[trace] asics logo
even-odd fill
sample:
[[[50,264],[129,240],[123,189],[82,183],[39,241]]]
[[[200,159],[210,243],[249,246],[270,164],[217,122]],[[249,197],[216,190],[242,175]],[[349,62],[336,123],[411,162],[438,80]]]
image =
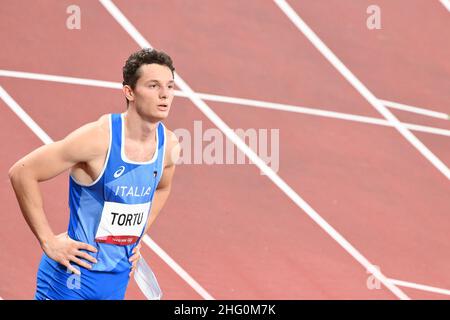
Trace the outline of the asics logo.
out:
[[[117,178],[121,176],[125,170],[125,167],[124,166],[120,166],[118,170],[115,172],[113,176],[115,177],[113,178]]]

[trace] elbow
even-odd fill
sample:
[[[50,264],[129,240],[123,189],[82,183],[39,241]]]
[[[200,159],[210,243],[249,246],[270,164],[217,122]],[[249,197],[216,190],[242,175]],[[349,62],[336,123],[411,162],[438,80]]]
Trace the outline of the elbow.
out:
[[[9,179],[12,185],[14,185],[14,184],[17,180],[18,175],[17,171],[18,171],[17,167],[14,165],[9,169],[8,174]]]
[[[11,182],[14,178],[16,169],[14,164],[9,170],[8,173],[9,180],[11,180]]]
[[[16,163],[9,169],[8,174],[9,179],[13,185],[17,180],[18,180],[21,175],[21,172],[24,166],[17,163]]]

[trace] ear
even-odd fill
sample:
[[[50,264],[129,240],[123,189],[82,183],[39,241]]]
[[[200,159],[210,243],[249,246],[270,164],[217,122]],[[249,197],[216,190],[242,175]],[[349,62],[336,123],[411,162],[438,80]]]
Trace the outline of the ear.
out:
[[[129,85],[124,85],[122,89],[124,94],[128,100],[129,101],[134,101],[134,93],[132,89]]]

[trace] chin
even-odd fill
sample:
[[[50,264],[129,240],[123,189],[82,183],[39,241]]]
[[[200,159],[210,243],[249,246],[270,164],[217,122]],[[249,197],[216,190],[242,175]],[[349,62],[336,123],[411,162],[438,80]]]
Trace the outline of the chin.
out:
[[[153,122],[153,123],[156,122],[161,121],[167,118],[169,113],[167,112],[169,111],[162,111],[156,110],[158,111],[148,112],[140,114],[141,118],[145,119],[146,121]]]
[[[161,121],[167,118],[169,114],[169,112],[167,111],[159,111],[155,113],[150,116],[157,121]]]

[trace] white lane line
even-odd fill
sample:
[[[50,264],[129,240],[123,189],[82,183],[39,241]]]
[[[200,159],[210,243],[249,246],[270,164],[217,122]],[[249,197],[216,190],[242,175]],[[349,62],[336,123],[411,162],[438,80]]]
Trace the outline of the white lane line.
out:
[[[393,285],[379,269],[371,263],[352,245],[326,221],[304,200],[280,177],[269,167],[265,163],[255,152],[246,145],[224,121],[202,100],[198,96],[177,73],[175,79],[176,85],[181,89],[206,117],[218,127],[253,163],[299,207],[325,231],[332,238],[343,248],[369,272],[382,283],[395,295],[401,299],[410,299],[401,289]],[[123,14],[110,0],[100,0],[101,3],[114,18],[139,45],[141,47],[152,47]]]
[[[393,125],[384,119],[356,115],[314,108],[276,103],[256,100],[202,93],[196,93],[200,98],[207,101],[211,101],[242,105],[245,106],[283,111],[337,119],[364,123],[392,127]],[[62,83],[99,87],[115,89],[122,89],[122,84],[118,82],[112,82],[99,80],[42,74],[21,72],[6,70],[0,70],[0,76],[43,81],[48,81]],[[411,130],[446,136],[450,136],[450,130],[407,123],[403,123],[404,126]],[[184,98],[189,98],[185,93],[179,90],[175,90],[175,95]]]
[[[385,106],[396,109],[413,113],[415,113],[431,117],[433,117],[445,120],[450,120],[450,115],[445,113],[435,111],[423,108],[416,107],[396,102],[389,101],[380,99],[380,103],[381,101]]]
[[[5,103],[28,127],[46,144],[52,143],[52,140],[37,124],[17,103],[3,88],[4,87],[0,86],[0,97]]]
[[[371,124],[385,126],[394,127],[393,124],[384,119],[355,115],[320,109],[276,103],[240,98],[215,95],[203,93],[196,93],[203,100],[235,104],[253,107],[270,109],[311,115],[325,117]],[[430,133],[447,136],[450,136],[450,130],[406,123],[402,123],[406,128],[418,131]]]
[[[216,300],[196,281],[177,263],[160,247],[146,234],[145,234],[143,238],[144,243],[152,249],[166,264],[170,265],[175,272],[196,291],[202,297],[207,300]]]
[[[438,135],[449,136],[450,130],[443,129],[430,127],[420,125],[405,123],[402,124],[407,128],[411,130],[416,131],[424,132]],[[392,126],[390,123],[389,126]]]
[[[439,288],[415,283],[398,280],[394,279],[389,280],[398,286],[399,286],[411,288],[419,290],[431,292],[446,295],[450,295],[450,290],[446,289]]]
[[[71,84],[99,87],[117,89],[122,89],[122,83],[107,81],[83,78],[64,76],[25,72],[9,70],[4,70],[0,69],[0,76],[34,80],[46,81]],[[196,93],[204,100],[214,101],[254,106],[258,106],[265,107],[277,110],[297,112],[301,112],[302,108],[306,111],[313,111],[318,110],[322,112],[329,112],[330,115],[337,114],[348,115],[344,113],[334,112],[318,109],[314,109],[278,103],[272,103],[251,99],[247,99],[203,93]],[[440,112],[385,100],[380,100],[385,106],[409,112],[442,119],[446,120],[450,120],[450,115]],[[174,93],[178,96],[187,97],[184,93],[176,89]]]
[[[53,141],[36,122],[34,122],[31,118],[14,100],[0,85],[0,96],[5,103],[10,107],[23,122],[29,126],[32,130],[41,140],[45,144],[49,144],[53,142]],[[189,285],[193,284],[195,285],[191,287],[200,294],[203,298],[208,299],[213,299],[211,295],[210,295],[195,282],[189,275],[181,273],[181,275],[180,274],[180,270],[183,271],[183,269],[166,253],[152,240],[146,235],[144,235],[148,238],[146,243],[150,241],[152,245],[150,248],[163,259],[166,263],[169,261],[169,265],[175,272],[181,276],[187,281]],[[33,125],[32,129],[27,122],[31,121]],[[154,248],[157,248],[158,251],[155,251]],[[144,236],[144,243],[146,239]],[[183,276],[187,275],[188,277],[183,277]],[[15,111],[19,109],[19,112]]]
[[[0,76],[7,77],[11,77],[25,79],[47,81],[61,83],[82,85],[89,86],[108,88],[117,89],[122,89],[122,84],[117,82],[104,81],[98,80],[89,79],[72,77],[43,74],[35,73],[23,72],[8,70],[0,70]]]
[[[339,59],[312,30],[300,17],[285,0],[274,0],[275,4],[281,9],[290,20],[308,39],[316,48],[341,74],[375,109],[397,129],[404,138],[408,141],[427,159],[448,179],[450,180],[450,169],[436,156],[416,137],[371,93],[368,89]]]
[[[450,12],[450,1],[448,0],[440,0],[441,4]]]

